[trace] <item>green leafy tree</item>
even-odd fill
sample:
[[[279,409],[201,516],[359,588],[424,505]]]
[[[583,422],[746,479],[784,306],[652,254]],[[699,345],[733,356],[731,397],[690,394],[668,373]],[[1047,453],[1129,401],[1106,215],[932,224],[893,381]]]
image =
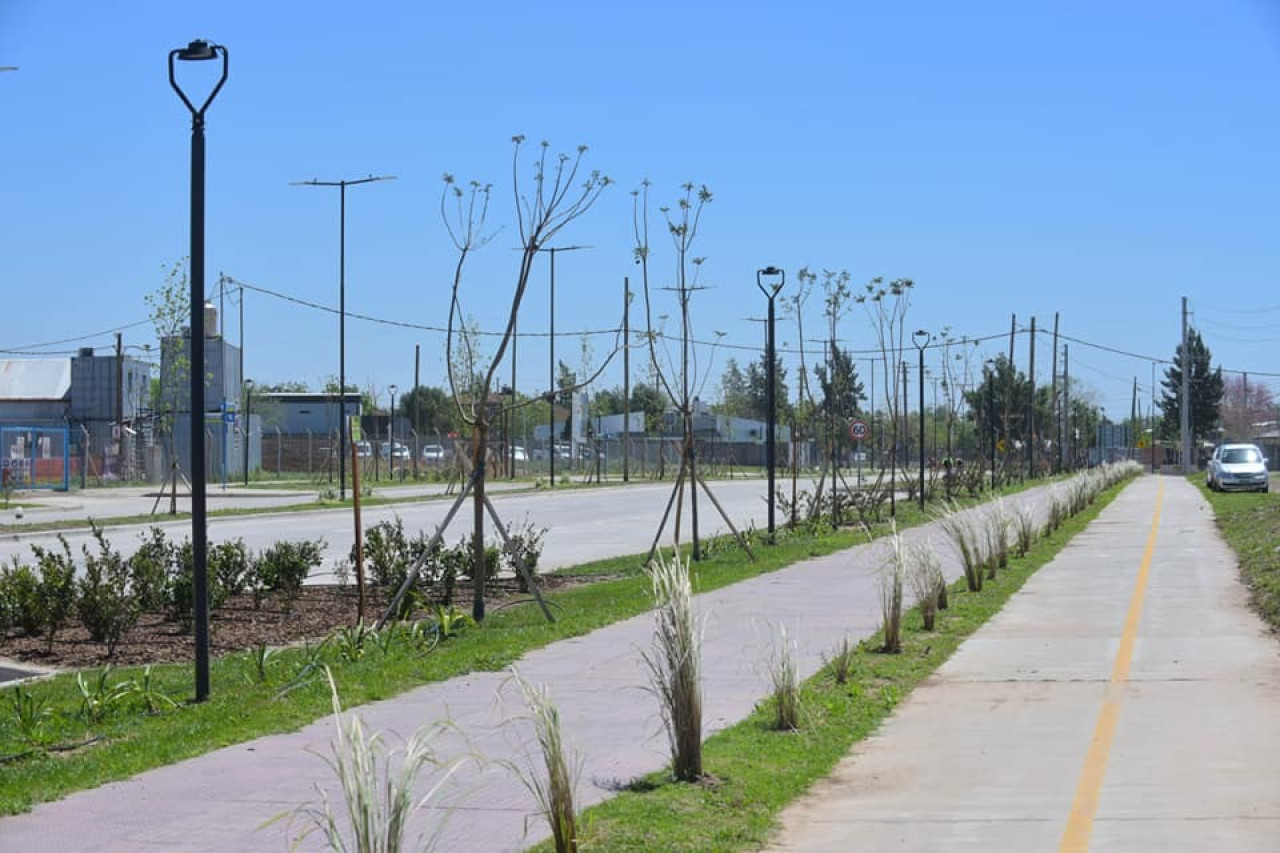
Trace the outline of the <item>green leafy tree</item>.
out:
[[[657,386],[646,383],[640,383],[632,387],[631,404],[631,412],[644,411],[645,431],[651,433],[660,432],[662,416],[669,406],[669,399]]]
[[[1197,442],[1215,437],[1220,421],[1220,406],[1224,396],[1225,386],[1221,368],[1212,368],[1210,351],[1195,328],[1188,328],[1188,360],[1184,361],[1180,345],[1175,352],[1172,366],[1166,369],[1162,384],[1163,392],[1159,405],[1162,415],[1160,434],[1163,439],[1175,439],[1181,434],[1180,419],[1183,371],[1189,362],[1189,385],[1191,428],[1193,440]]]
[[[817,406],[820,411],[834,418],[837,423],[842,425],[861,413],[860,402],[866,399],[863,384],[860,380],[853,357],[839,347],[838,343],[832,342],[829,346],[829,364],[818,363],[813,369],[814,375],[818,382],[822,397]],[[852,445],[847,429],[837,428],[832,434],[838,451]]]
[[[592,416],[604,416],[622,413],[624,409],[624,401],[622,388],[618,386],[611,388],[602,389],[596,392],[591,399],[590,410]]]
[[[299,380],[287,380],[276,383],[266,383],[255,386],[255,393],[259,392],[266,393],[308,393],[311,389],[307,382]]]
[[[744,416],[766,422],[768,415],[768,392],[766,359],[763,353],[758,361],[754,361],[748,365],[746,376],[746,389],[747,403]],[[778,423],[785,423],[790,420],[793,412],[786,381],[787,371],[778,359],[775,363],[775,416]]]
[[[721,414],[737,417],[747,417],[751,402],[747,378],[734,358],[729,358],[726,363],[725,368],[720,380],[720,402],[715,408]]]
[[[448,392],[440,387],[430,386],[418,386],[398,398],[396,415],[408,419],[415,431],[420,435],[433,435],[459,431],[462,427],[457,408]]]
[[[1006,356],[1000,355],[988,365],[978,386],[964,395],[974,422],[986,425],[989,405],[994,414],[994,427],[997,440],[1005,439],[1008,447],[1021,444],[1028,440],[1026,415],[1032,394],[1032,385],[1027,376],[1012,366]],[[1035,388],[1035,422],[1041,426],[1052,423],[1050,389],[1043,387]],[[1091,411],[1094,406],[1086,399],[1072,400],[1081,406],[1081,411]],[[990,438],[984,427],[979,433],[984,443]],[[983,453],[989,452],[985,445],[978,450]],[[992,396],[989,404],[988,391]]]
[[[824,411],[830,411],[838,417],[845,418],[853,417],[861,412],[860,402],[867,399],[852,356],[836,344],[831,347],[830,372],[825,364],[815,365],[813,372],[818,381],[822,395],[820,405]]]

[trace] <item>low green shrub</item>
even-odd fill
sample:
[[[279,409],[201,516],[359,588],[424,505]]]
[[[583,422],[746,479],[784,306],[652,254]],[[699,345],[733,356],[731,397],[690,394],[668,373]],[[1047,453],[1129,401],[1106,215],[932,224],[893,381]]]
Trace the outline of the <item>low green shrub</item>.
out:
[[[33,545],[39,578],[35,591],[35,615],[40,624],[40,630],[45,633],[51,652],[56,632],[66,624],[76,609],[77,594],[75,577],[76,567],[66,539],[60,534],[58,538],[63,549],[60,553]]]
[[[225,598],[243,593],[249,588],[253,567],[252,557],[242,538],[218,543],[209,549],[207,558],[208,570],[211,580],[216,582],[220,597],[219,606],[225,602]]]
[[[254,589],[280,593],[289,600],[296,599],[300,595],[304,581],[313,569],[322,563],[323,540],[312,541],[304,540],[295,542],[287,541],[277,542],[260,553],[254,562]]]
[[[158,526],[153,526],[141,534],[139,547],[129,558],[130,579],[133,591],[142,609],[150,611],[163,610],[166,605],[166,588],[171,564],[174,558],[174,547],[167,539],[164,530]]]
[[[16,626],[29,636],[37,636],[41,631],[42,621],[39,603],[39,577],[31,567],[20,563],[15,556],[12,563],[0,570],[0,599],[4,604],[4,617],[6,628]]]
[[[93,640],[107,644],[107,656],[112,657],[121,638],[136,622],[140,612],[137,600],[130,588],[130,567],[122,555],[111,547],[102,530],[94,524],[93,534],[98,546],[96,555],[86,545],[83,549],[85,564],[85,572],[79,583],[78,613],[81,621]]]

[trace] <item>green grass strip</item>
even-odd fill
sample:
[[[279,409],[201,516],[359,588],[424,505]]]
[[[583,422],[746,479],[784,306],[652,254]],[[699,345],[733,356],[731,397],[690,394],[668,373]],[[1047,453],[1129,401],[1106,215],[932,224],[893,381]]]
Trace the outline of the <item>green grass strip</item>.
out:
[[[1045,565],[1119,494],[1125,482],[1104,491],[1091,506],[1036,543],[1024,558],[1016,558],[978,593],[967,593],[962,580],[949,588],[950,608],[939,613],[935,632],[924,632],[914,609],[904,621],[903,651],[896,655],[878,654],[879,636],[869,638],[859,645],[855,667],[847,683],[839,685],[825,668],[802,685],[802,725],[797,732],[781,732],[771,729],[772,711],[768,701],[762,702],[747,719],[714,735],[704,744],[704,771],[715,779],[711,784],[675,783],[666,771],[648,775],[617,796],[585,811],[580,842],[582,850],[723,853],[759,849],[773,834],[780,811],[828,774],[853,745],[874,731],[908,693],[946,661],[961,643],[992,617],[1035,571]],[[553,848],[546,842],[532,850],[547,853]]]
[[[1213,509],[1218,527],[1224,538],[1237,555],[1242,577],[1249,590],[1253,607],[1273,629],[1280,629],[1280,494],[1272,492],[1266,494],[1213,492],[1206,487],[1204,474],[1195,474],[1190,477]]]

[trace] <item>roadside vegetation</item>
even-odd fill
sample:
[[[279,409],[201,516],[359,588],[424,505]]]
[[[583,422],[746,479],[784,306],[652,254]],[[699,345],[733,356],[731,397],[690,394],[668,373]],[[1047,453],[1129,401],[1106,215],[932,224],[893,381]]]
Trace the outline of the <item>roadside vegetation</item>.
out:
[[[188,663],[114,668],[104,666],[0,690],[0,813],[19,813],[34,804],[266,734],[295,730],[333,710],[327,668],[348,707],[387,698],[409,688],[479,670],[498,671],[516,662],[525,652],[653,609],[652,582],[637,555],[583,565],[562,574],[590,581],[549,594],[558,621],[549,624],[534,607],[495,609],[480,627],[455,608],[426,604],[410,617],[379,631],[364,625],[347,626],[319,641],[283,648],[260,647],[218,658],[212,666],[212,699],[202,704],[188,704],[192,673]],[[834,531],[818,517],[781,532],[776,545],[766,545],[760,531],[749,531],[758,558],[752,562],[732,541],[706,542],[703,560],[692,565],[699,591],[709,591],[810,558],[845,549],[888,531],[889,523]],[[880,655],[886,660],[911,660],[913,629],[903,617],[902,655]],[[901,528],[929,520],[910,507],[900,506],[897,522]],[[863,664],[837,652],[852,680],[861,678]],[[801,698],[800,731],[807,732],[808,717],[818,705]],[[958,592],[952,591],[950,607],[938,622],[955,617]],[[893,687],[876,687],[876,696],[895,694]],[[710,765],[706,772],[723,777],[722,770]],[[858,657],[870,653],[863,642]],[[809,734],[794,742],[802,748]],[[878,636],[870,646],[884,646]]]
[[[898,649],[890,654],[884,630],[853,645],[847,639],[833,647],[819,672],[799,685],[798,691],[778,690],[760,702],[749,717],[703,742],[703,776],[694,784],[677,780],[670,768],[631,781],[620,794],[587,810],[581,817],[580,850],[661,850],[670,853],[730,853],[758,849],[769,841],[779,811],[829,772],[853,744],[870,734],[920,682],[934,672],[968,637],[996,613],[1033,573],[1046,564],[1110,502],[1137,471],[1125,465],[1110,483],[1095,477],[1081,492],[1085,505],[1053,531],[1041,527],[1024,554],[1008,554],[1006,565],[977,592],[970,592],[964,577],[949,587],[946,610],[934,610],[932,628],[925,628],[926,609],[918,606],[902,613],[900,623],[892,626],[888,612],[884,628],[898,632]],[[915,570],[929,576],[929,558],[894,549],[885,573],[894,573],[902,562],[917,563]],[[547,842],[533,848],[536,853],[550,853],[554,848]],[[774,683],[786,666],[773,661]]]
[[[1280,630],[1280,495],[1273,491],[1266,494],[1215,492],[1207,489],[1203,473],[1191,477],[1213,509],[1219,530],[1238,558],[1242,577],[1249,590],[1253,607],[1273,629]]]

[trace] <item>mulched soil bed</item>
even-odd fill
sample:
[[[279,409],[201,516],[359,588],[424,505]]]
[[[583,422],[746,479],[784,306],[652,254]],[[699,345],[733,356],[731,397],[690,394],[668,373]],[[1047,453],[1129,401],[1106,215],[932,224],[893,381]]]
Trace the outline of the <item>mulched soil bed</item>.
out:
[[[273,596],[264,599],[256,610],[251,595],[236,596],[211,614],[211,651],[214,656],[254,648],[262,643],[274,647],[310,640],[321,640],[337,629],[358,623],[358,595],[354,587],[306,586],[298,599],[289,602]],[[51,652],[45,637],[29,637],[16,633],[0,640],[0,657],[44,667],[67,669],[99,667],[107,663],[119,666],[164,662],[188,662],[194,659],[194,638],[177,623],[164,620],[159,614],[146,613],[122,639],[110,659],[105,644],[93,642],[79,625],[64,628],[56,634]],[[485,597],[488,612],[504,604],[532,598],[528,594],[519,592],[514,581],[503,581]],[[378,620],[389,596],[378,589],[367,591],[365,618],[369,624]],[[585,581],[548,574],[539,578],[543,592]],[[466,613],[471,611],[471,597],[460,582],[453,602]]]

